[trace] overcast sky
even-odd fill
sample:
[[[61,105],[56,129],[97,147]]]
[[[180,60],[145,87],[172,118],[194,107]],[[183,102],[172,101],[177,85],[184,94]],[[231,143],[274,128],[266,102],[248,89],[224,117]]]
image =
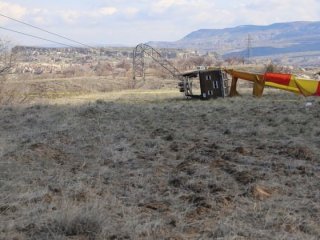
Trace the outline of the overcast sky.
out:
[[[158,41],[174,41],[180,39],[192,31],[205,28],[222,28],[248,24],[266,25],[277,22],[300,21],[320,21],[320,0],[314,0],[130,0],[12,0],[0,1],[0,13],[29,23],[48,30],[91,45],[102,44],[115,44],[132,45],[153,40]],[[41,32],[37,32],[25,26],[0,17],[0,26],[33,34],[55,40],[60,40]],[[9,38],[18,44],[48,44],[42,41],[7,32],[0,29],[0,37]]]

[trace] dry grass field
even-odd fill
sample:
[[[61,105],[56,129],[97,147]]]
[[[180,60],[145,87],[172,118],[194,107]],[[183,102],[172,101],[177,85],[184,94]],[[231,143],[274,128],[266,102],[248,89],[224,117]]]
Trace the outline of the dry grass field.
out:
[[[304,99],[289,93],[274,91],[267,92],[263,98],[257,99],[245,92],[242,97],[205,101],[183,99],[177,90],[162,90],[130,90],[114,92],[90,92],[54,97],[45,93],[26,102],[0,107],[0,240],[47,239],[81,240],[124,239],[296,239],[320,239],[320,99]],[[306,101],[312,102],[312,106],[306,106]]]

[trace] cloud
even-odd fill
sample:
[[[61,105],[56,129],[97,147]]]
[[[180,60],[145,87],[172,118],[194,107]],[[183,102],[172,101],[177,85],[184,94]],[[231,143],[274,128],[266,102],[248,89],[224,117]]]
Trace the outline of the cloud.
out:
[[[118,11],[118,9],[114,7],[104,7],[100,8],[91,10],[75,10],[59,11],[57,15],[60,15],[64,22],[68,24],[72,24],[72,25],[85,23],[96,22],[96,19],[102,17],[106,17],[115,15]]]
[[[43,16],[37,16],[39,17],[34,17],[33,20],[37,25],[44,25],[48,22],[47,21]]]
[[[27,9],[24,7],[20,5],[6,2],[4,1],[0,1],[0,12],[11,17],[18,19],[20,19],[27,13]],[[7,21],[6,19],[0,18],[0,22],[2,23],[6,23]]]
[[[188,1],[184,0],[159,0],[161,1],[156,1],[156,3],[152,4],[152,11],[157,13],[161,13],[164,12],[170,8],[177,6],[180,7],[178,6],[188,5]]]
[[[134,16],[138,14],[140,10],[137,8],[133,7],[129,7],[122,10],[122,11],[126,16],[130,16],[130,17]]]
[[[203,28],[222,28],[248,24],[266,25],[276,22],[281,22],[307,20],[320,20],[320,0],[314,0],[294,0],[223,0],[139,0],[135,1],[119,0],[93,0],[89,1],[63,0],[56,0],[54,4],[49,1],[33,0],[9,0],[0,1],[0,11],[18,19],[40,26],[45,26],[54,31],[64,33],[72,38],[74,36],[81,37],[85,41],[91,42],[136,43],[136,41],[163,40],[174,41],[193,31]]]
[[[316,0],[303,0],[303,7],[300,0],[284,0],[280,1],[276,0],[271,0],[267,1],[263,0],[249,0],[244,4],[239,5],[237,9],[237,15],[235,19],[234,24],[239,21],[241,21],[247,24],[270,24],[276,22],[299,21],[307,21],[316,20],[320,18],[319,10],[320,3]]]
[[[66,22],[70,24],[79,23],[79,21],[86,21],[90,22],[90,20],[94,20],[97,18],[102,17],[106,17],[115,15],[118,11],[119,10],[115,7],[104,7],[100,8],[91,10],[73,10],[63,11],[60,13],[62,17]]]
[[[117,8],[113,7],[102,7],[104,8],[100,8],[97,12],[102,15],[113,15],[118,11]]]
[[[78,18],[82,15],[81,12],[73,10],[68,10],[66,11],[61,11],[60,14],[62,18],[66,23],[70,24],[77,23]]]

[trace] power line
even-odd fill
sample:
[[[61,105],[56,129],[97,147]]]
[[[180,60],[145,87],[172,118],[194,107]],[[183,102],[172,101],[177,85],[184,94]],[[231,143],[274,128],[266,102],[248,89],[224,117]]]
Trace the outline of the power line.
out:
[[[62,36],[62,35],[51,32],[44,29],[28,23],[21,21],[11,17],[5,15],[1,13],[0,12],[0,16],[4,17],[11,20],[25,25],[36,29],[50,34],[56,36],[57,36],[64,39],[81,45],[89,48],[94,48],[90,46],[75,40]]]
[[[75,48],[75,46],[70,45],[55,41],[44,38],[37,36],[26,33],[25,33],[18,31],[10,29],[3,27],[0,26],[0,30],[1,29],[12,32],[27,36],[35,38],[46,41],[57,44],[73,48]]]

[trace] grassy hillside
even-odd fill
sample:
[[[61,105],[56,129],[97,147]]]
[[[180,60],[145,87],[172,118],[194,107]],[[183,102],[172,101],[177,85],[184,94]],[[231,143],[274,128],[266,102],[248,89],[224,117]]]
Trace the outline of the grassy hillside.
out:
[[[256,99],[242,89],[243,97],[204,101],[183,99],[176,90],[127,90],[123,92],[82,94],[38,101],[33,103],[8,106],[0,109],[0,240],[45,239],[233,239],[318,239],[320,234],[319,215],[320,164],[319,117],[320,99],[308,99],[314,103],[311,107],[305,107],[306,99],[287,93],[270,91],[261,99]]]

